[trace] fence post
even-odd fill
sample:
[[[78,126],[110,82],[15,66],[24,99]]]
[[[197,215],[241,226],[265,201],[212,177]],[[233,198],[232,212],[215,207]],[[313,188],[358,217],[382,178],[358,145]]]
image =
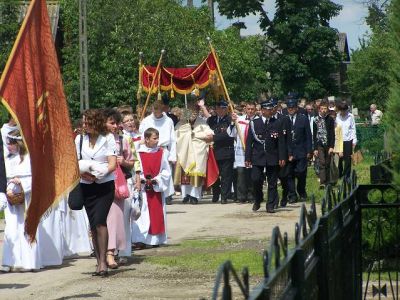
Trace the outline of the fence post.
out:
[[[293,285],[295,286],[297,290],[295,299],[298,300],[305,300],[307,299],[307,295],[305,293],[305,263],[304,250],[298,247],[295,251],[292,272],[291,276],[293,281]]]
[[[316,231],[315,247],[316,252],[319,257],[318,278],[318,283],[319,299],[329,300],[328,269],[327,265],[328,261],[328,257],[329,253],[327,237],[328,236],[327,229],[327,216],[321,216],[317,232]]]

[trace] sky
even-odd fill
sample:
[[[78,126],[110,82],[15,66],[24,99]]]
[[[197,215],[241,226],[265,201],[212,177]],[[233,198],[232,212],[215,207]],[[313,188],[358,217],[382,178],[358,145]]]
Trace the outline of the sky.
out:
[[[360,3],[360,0],[332,0],[334,2],[342,5],[342,9],[339,15],[331,20],[330,26],[339,30],[339,32],[343,32],[347,33],[348,42],[350,50],[359,48],[359,40],[369,29],[365,22],[365,18],[368,12],[367,7]],[[230,26],[230,25],[238,20],[244,22],[247,28],[241,31],[241,35],[249,35],[261,33],[258,22],[259,16],[251,15],[245,18],[229,20],[225,16],[220,16],[217,9],[215,13],[216,17],[215,24],[218,29],[223,29]],[[264,0],[264,8],[268,13],[269,17],[272,19],[275,12],[275,0]],[[194,2],[196,6],[201,5],[201,0],[195,0]]]

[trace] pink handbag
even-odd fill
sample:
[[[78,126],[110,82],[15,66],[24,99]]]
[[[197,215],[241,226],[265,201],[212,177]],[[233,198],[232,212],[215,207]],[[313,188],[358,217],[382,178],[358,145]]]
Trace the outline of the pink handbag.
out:
[[[126,178],[119,164],[118,164],[116,169],[115,172],[115,199],[118,200],[123,200],[129,198],[129,191]]]

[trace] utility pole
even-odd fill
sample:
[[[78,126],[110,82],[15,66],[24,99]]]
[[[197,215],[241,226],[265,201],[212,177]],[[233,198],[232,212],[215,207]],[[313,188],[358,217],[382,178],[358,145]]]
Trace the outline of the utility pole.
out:
[[[87,0],[79,0],[79,40],[80,62],[80,110],[81,112],[89,108],[89,93],[88,72],[88,66],[87,43],[87,24],[86,20],[87,14]]]
[[[214,7],[214,1],[212,0],[208,0],[208,5],[210,12],[210,16],[213,26],[215,26],[215,22]]]

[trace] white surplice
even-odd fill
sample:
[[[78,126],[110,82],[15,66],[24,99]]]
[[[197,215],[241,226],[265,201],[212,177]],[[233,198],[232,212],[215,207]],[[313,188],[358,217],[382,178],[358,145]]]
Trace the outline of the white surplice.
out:
[[[169,189],[169,185],[171,180],[171,171],[166,151],[164,151],[161,161],[159,174],[154,178],[157,182],[157,184],[153,186],[154,192],[160,192],[162,197],[163,211],[165,229],[164,233],[156,235],[149,234],[150,222],[149,209],[146,196],[146,193],[144,189],[145,184],[142,184],[142,200],[143,202],[141,210],[141,215],[137,221],[133,222],[132,227],[132,241],[136,243],[140,242],[149,245],[158,245],[167,243],[167,228],[166,215],[165,192]],[[159,148],[149,148],[142,144],[139,149],[139,153],[138,157],[141,161],[140,152],[152,153],[157,152]],[[142,170],[140,175],[141,179],[145,179],[145,175]],[[143,165],[142,161],[139,162]]]
[[[63,260],[64,254],[63,223],[63,214],[58,204],[52,207],[46,212],[42,215],[37,231],[37,236],[40,241],[39,247],[41,266],[43,267],[48,266],[52,266],[61,265]]]
[[[37,236],[36,243],[29,244],[24,232],[25,223],[24,218],[24,213],[30,202],[31,198],[31,183],[32,179],[30,159],[28,155],[25,155],[22,163],[19,155],[5,156],[5,162],[7,178],[8,183],[12,178],[17,177],[20,179],[25,195],[25,203],[20,205],[11,205],[7,202],[1,204],[1,206],[5,207],[5,222],[4,239],[2,263],[4,266],[8,266],[16,268],[31,269],[39,269],[41,266],[39,248],[40,241]]]
[[[70,256],[82,253],[89,253],[92,251],[92,247],[91,240],[89,234],[89,223],[85,209],[79,210],[72,210],[68,207],[67,203],[67,199],[60,202],[60,206],[63,206],[63,212],[64,226],[63,230],[64,244],[64,256]]]

